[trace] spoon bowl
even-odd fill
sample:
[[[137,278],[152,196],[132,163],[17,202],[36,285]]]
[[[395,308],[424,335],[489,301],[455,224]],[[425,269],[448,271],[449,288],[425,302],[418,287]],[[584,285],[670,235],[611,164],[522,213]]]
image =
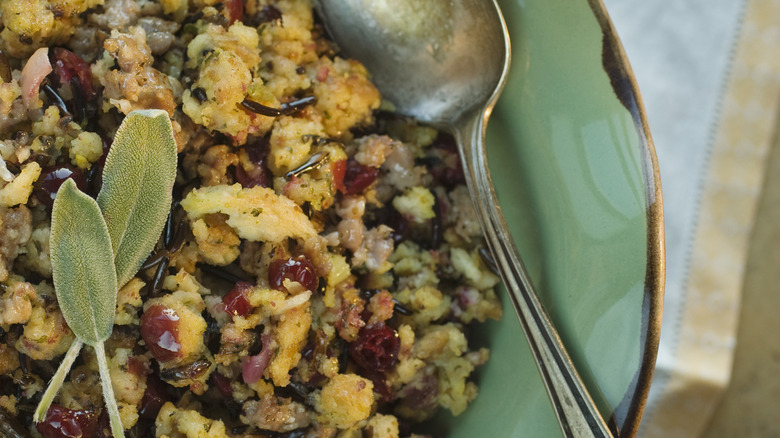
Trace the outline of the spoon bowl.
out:
[[[394,104],[397,111],[450,131],[455,136],[463,162],[464,173],[482,229],[522,326],[564,436],[569,437],[608,437],[612,436],[572,363],[553,325],[540,304],[507,228],[491,179],[484,142],[487,121],[506,80],[510,61],[508,30],[495,0],[429,0],[425,2],[410,0],[315,0],[315,6],[331,36],[345,55],[361,61],[372,74],[372,79],[387,100]]]
[[[459,2],[461,7],[452,7],[452,0],[429,0],[422,2],[411,0],[380,1],[374,0],[354,0],[338,1],[322,0],[317,3],[329,33],[339,45],[344,54],[360,61],[370,69],[373,81],[382,92],[384,98],[396,105],[397,111],[426,122],[452,125],[475,111],[480,111],[497,96],[504,82],[508,65],[508,39],[501,31],[502,23],[493,2]]]

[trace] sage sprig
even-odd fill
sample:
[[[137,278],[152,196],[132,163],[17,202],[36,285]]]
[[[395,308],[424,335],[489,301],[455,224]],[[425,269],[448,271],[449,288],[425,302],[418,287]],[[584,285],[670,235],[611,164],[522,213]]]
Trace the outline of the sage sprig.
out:
[[[92,346],[96,353],[106,407],[109,413],[112,435],[120,438],[124,433],[112,387],[104,346],[113,329],[118,289],[134,276],[153,248],[160,235],[170,208],[173,184],[176,176],[177,150],[168,113],[158,110],[132,111],[121,124],[107,157],[103,173],[103,184],[96,200],[81,192],[72,180],[68,180],[59,188],[53,205],[50,238],[50,250],[55,291],[63,316],[76,337],[47,388],[35,412],[34,421],[41,422],[84,344]]]

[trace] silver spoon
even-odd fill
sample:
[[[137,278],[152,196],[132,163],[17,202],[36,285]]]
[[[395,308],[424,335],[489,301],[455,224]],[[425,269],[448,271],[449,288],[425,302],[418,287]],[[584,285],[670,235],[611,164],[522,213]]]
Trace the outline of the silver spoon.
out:
[[[612,437],[577,373],[558,335],[539,302],[508,231],[491,181],[484,144],[486,123],[506,80],[510,57],[508,31],[496,1],[483,0],[315,0],[315,5],[328,31],[345,55],[361,61],[373,75],[373,80],[386,99],[396,105],[397,111],[449,130],[455,135],[462,158],[465,176],[482,228],[527,337],[563,433],[565,437]]]

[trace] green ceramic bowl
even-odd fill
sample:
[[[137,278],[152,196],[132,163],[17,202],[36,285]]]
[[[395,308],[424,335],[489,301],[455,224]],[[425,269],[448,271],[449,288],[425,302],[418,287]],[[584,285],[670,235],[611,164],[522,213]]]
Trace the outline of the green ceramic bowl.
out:
[[[627,60],[602,3],[598,0],[499,0],[511,34],[512,60],[510,78],[488,125],[488,155],[499,199],[517,246],[542,301],[596,403],[617,437],[635,436],[648,393],[658,345],[663,296],[664,262],[661,191],[657,164],[640,97]],[[491,347],[491,360],[478,371],[479,396],[466,412],[455,418],[444,416],[436,421],[436,433],[454,437],[553,437],[562,436],[526,341],[508,298],[504,295],[505,315],[500,322],[491,324],[472,336]]]

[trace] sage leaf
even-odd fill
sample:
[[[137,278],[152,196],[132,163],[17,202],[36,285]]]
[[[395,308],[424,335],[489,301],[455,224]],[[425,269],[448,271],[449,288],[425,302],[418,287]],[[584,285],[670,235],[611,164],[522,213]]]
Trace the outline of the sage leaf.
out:
[[[58,190],[53,206],[50,236],[50,253],[55,291],[60,308],[67,323],[76,336],[85,343],[93,346],[102,342],[110,336],[113,327],[116,304],[117,285],[113,254],[108,229],[97,203],[91,198],[79,190],[72,179],[67,179]]]
[[[122,286],[135,275],[143,262],[150,254],[159,238],[171,206],[172,190],[176,175],[177,149],[170,120],[167,112],[160,110],[136,110],[129,114],[119,127],[105,163],[102,186],[97,199],[109,231],[114,255],[118,285]]]

